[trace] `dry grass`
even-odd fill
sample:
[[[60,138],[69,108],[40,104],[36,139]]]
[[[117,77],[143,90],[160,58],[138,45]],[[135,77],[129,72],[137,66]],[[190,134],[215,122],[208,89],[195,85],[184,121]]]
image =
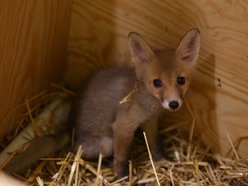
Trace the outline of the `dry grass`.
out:
[[[43,158],[33,170],[29,170],[25,175],[14,175],[30,185],[48,186],[63,185],[87,185],[98,186],[105,185],[109,186],[126,185],[156,185],[187,186],[201,186],[205,185],[220,186],[237,186],[248,185],[248,157],[240,158],[236,149],[237,145],[243,140],[241,139],[234,143],[229,135],[226,136],[230,144],[230,150],[229,154],[234,154],[233,159],[227,158],[213,152],[211,148],[200,145],[199,140],[194,137],[195,125],[195,118],[187,102],[185,103],[192,117],[191,129],[189,132],[188,139],[183,138],[180,130],[180,126],[164,130],[162,134],[164,137],[164,152],[171,161],[164,159],[157,162],[153,162],[148,143],[144,143],[146,137],[136,138],[134,142],[138,144],[132,152],[132,160],[129,164],[129,176],[117,180],[111,167],[111,161],[103,159],[100,153],[98,162],[88,162],[82,158],[83,151],[80,147],[75,155],[67,151],[56,154],[56,158]],[[39,99],[44,102],[37,106],[31,107],[27,99],[26,104],[29,112],[23,116],[25,118],[21,121],[33,121],[33,119],[47,103],[52,100],[54,96],[58,96],[58,94],[43,93],[41,96],[46,98]],[[63,94],[68,92],[58,86],[57,89],[62,90]],[[22,122],[19,130],[24,127]],[[62,95],[60,90],[59,96]]]

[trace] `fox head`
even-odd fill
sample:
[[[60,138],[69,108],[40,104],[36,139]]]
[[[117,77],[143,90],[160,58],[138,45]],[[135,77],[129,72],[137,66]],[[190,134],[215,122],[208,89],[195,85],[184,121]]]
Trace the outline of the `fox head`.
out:
[[[200,35],[198,29],[193,29],[188,32],[185,35],[179,43],[177,49],[170,52],[162,51],[153,51],[149,45],[142,36],[138,34],[133,32],[129,33],[129,47],[136,71],[136,75],[139,80],[143,81],[146,87],[150,93],[160,100],[161,104],[165,109],[170,111],[174,111],[178,110],[181,106],[185,95],[189,87],[190,81],[190,73],[192,68],[196,63],[199,55],[200,45]]]

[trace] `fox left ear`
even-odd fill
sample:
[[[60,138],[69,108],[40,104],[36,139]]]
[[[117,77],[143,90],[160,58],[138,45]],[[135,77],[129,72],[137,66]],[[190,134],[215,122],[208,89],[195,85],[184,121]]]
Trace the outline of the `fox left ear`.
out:
[[[196,62],[199,56],[200,44],[200,33],[198,29],[193,29],[186,33],[186,34],[183,38],[179,44],[178,48],[176,50],[176,56],[179,57],[180,60],[184,62],[187,68],[191,69],[191,68]]]

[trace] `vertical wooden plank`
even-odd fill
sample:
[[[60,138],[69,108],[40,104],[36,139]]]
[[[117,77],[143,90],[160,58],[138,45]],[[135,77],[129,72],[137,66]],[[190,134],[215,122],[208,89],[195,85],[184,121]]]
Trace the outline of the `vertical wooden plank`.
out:
[[[16,124],[16,120],[19,116],[18,113],[11,115],[5,120],[7,114],[14,108],[28,98],[36,94],[42,90],[48,87],[51,82],[55,82],[62,79],[66,60],[66,50],[68,37],[68,33],[70,21],[71,5],[71,0],[41,0],[37,1],[27,0],[7,0],[0,0],[0,88],[0,103],[1,107],[0,112],[0,124],[1,128],[0,133],[0,141],[11,129],[13,130]]]
[[[200,132],[204,141],[209,145],[223,153],[227,152],[230,146],[227,139],[227,133],[235,140],[248,134],[248,127],[247,123],[248,119],[248,87],[247,83],[248,59],[248,26],[247,22],[248,12],[248,2],[240,0],[220,1],[204,0],[200,1],[196,0],[184,1],[179,0],[167,1],[150,1],[146,0],[138,1],[108,1],[74,0],[68,50],[69,50],[69,59],[68,68],[66,76],[67,81],[73,87],[77,87],[81,81],[98,69],[116,65],[130,65],[129,52],[127,46],[127,36],[129,31],[135,31],[145,36],[154,48],[172,47],[176,47],[179,40],[187,30],[193,27],[199,28],[201,32],[202,44],[199,64],[196,69],[193,77],[192,88],[189,94],[188,99],[191,105],[197,121],[198,132]],[[178,120],[186,121],[189,128],[191,121],[185,110],[176,114]],[[242,154],[248,153],[247,140],[242,142],[242,144],[239,149]]]

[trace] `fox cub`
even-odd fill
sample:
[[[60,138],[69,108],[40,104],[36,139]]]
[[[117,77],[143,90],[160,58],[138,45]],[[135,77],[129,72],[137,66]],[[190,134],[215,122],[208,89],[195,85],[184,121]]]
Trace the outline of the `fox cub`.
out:
[[[192,68],[196,63],[199,55],[200,43],[200,35],[198,29],[192,29],[184,36],[175,50],[153,50],[141,35],[133,32],[129,33],[129,47],[134,68],[114,68],[101,71],[97,73],[88,81],[73,103],[69,116],[69,120],[63,132],[60,131],[53,136],[46,136],[32,141],[28,153],[21,154],[14,158],[15,165],[22,165],[17,167],[10,163],[9,170],[14,170],[22,168],[34,162],[27,162],[30,160],[38,159],[39,157],[60,149],[64,146],[65,142],[70,139],[71,129],[75,126],[75,142],[74,149],[77,150],[79,146],[82,146],[84,158],[89,159],[98,158],[100,152],[105,158],[114,154],[114,170],[119,177],[127,174],[129,151],[130,146],[137,128],[141,128],[146,133],[153,157],[156,159],[161,159],[161,153],[156,142],[158,130],[157,118],[163,109],[170,111],[177,111],[181,106],[190,83],[190,73]]]
[[[189,77],[191,69],[197,61],[200,47],[200,36],[198,30],[194,29],[188,32],[181,41],[177,49],[168,51],[164,50],[153,51],[149,45],[142,36],[133,32],[129,34],[129,46],[135,69],[123,68],[115,68],[102,71],[98,73],[89,81],[88,86],[80,96],[77,102],[76,110],[74,111],[75,117],[74,121],[76,129],[76,140],[75,149],[82,145],[85,158],[97,158],[101,152],[106,157],[114,154],[114,169],[118,176],[122,176],[126,174],[129,155],[129,148],[135,132],[138,127],[145,131],[154,157],[158,160],[161,156],[156,141],[158,127],[157,122],[158,116],[163,109],[171,111],[177,111],[181,106],[185,95],[189,87],[190,80]]]

